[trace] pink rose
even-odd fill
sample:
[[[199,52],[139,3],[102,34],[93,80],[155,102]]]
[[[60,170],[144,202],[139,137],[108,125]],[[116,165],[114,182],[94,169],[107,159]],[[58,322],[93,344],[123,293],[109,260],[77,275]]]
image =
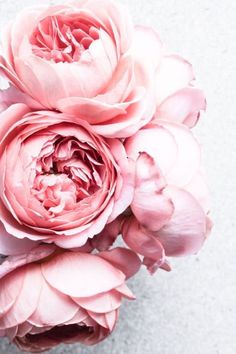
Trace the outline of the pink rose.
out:
[[[106,224],[112,221],[128,207],[132,201],[134,185],[133,174],[124,147],[118,139],[105,139],[92,133],[89,125],[75,117],[50,111],[30,112],[27,106],[20,104],[12,106],[0,115],[0,221],[4,224],[5,230],[0,235],[0,254],[4,248],[11,249],[12,254],[17,252],[18,244],[17,239],[15,249],[12,236],[8,239],[7,233],[23,240],[25,238],[35,241],[53,242],[64,248],[73,248],[83,246],[88,239],[101,232]],[[33,246],[25,240],[27,249]]]
[[[119,308],[123,298],[134,299],[133,294],[125,284],[126,276],[125,272],[128,268],[131,260],[131,266],[135,256],[129,257],[126,249],[114,249],[112,255],[113,263],[117,262],[115,266],[109,261],[109,252],[96,255],[77,252],[63,251],[49,245],[42,245],[28,253],[7,258],[0,267],[0,336],[6,336],[22,350],[30,352],[39,352],[47,350],[61,343],[73,343],[77,342],[88,345],[96,344],[107,337],[113,330],[117,320]],[[136,266],[135,272],[140,268],[135,258]]]
[[[127,139],[125,144],[128,156],[136,162],[136,174],[134,198],[131,204],[132,216],[128,217],[121,227],[124,240],[131,249],[144,257],[144,263],[152,273],[158,267],[170,268],[166,261],[166,256],[183,256],[195,253],[200,249],[211,227],[207,214],[209,210],[208,193],[202,170],[200,148],[189,129],[182,124],[161,122],[148,125],[131,138]]]
[[[42,109],[54,109],[78,116],[90,123],[99,134],[110,137],[126,137],[131,135],[151,120],[155,110],[155,95],[154,84],[155,74],[161,58],[162,48],[159,38],[152,30],[144,27],[134,27],[126,9],[116,5],[108,0],[82,0],[70,4],[54,6],[47,8],[42,6],[28,9],[19,14],[14,22],[5,29],[2,38],[3,49],[0,58],[0,70],[4,76],[8,78],[13,85],[7,92],[7,100],[13,103],[23,102],[33,108]],[[4,92],[2,100],[6,98]]]

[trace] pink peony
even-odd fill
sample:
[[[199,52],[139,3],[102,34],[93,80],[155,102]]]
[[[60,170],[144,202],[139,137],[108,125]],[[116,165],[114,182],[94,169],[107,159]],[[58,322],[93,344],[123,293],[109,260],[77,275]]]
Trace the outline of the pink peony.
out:
[[[119,307],[123,298],[134,299],[133,294],[125,284],[126,276],[125,272],[133,265],[133,272],[138,271],[140,265],[138,259],[127,250],[123,249],[113,249],[112,254],[112,264],[109,260],[109,251],[102,254],[94,255],[77,252],[63,251],[51,245],[44,245],[34,249],[30,253],[9,257],[0,266],[0,336],[6,336],[22,350],[30,352],[41,352],[49,349],[61,343],[73,343],[77,342],[88,345],[96,344],[107,337],[113,330],[117,320]]]
[[[34,241],[54,242],[62,248],[73,248],[83,246],[88,239],[101,232],[106,224],[112,221],[130,205],[133,197],[133,176],[124,147],[118,139],[105,139],[92,133],[89,125],[85,122],[61,113],[46,111],[31,113],[26,105],[20,104],[12,106],[0,115],[0,220],[5,227],[0,234],[0,253],[9,254],[17,254],[19,243],[17,239],[14,248],[14,239],[10,234],[25,241],[28,250],[33,244],[24,238]]]
[[[183,125],[161,121],[149,125],[142,129],[134,136],[126,140],[126,148],[128,156],[136,162],[136,174],[134,198],[131,204],[132,215],[127,218],[120,227],[125,241],[130,248],[139,254],[144,256],[144,262],[152,273],[158,267],[170,268],[166,262],[166,256],[182,256],[196,253],[201,247],[209,232],[211,225],[207,215],[209,210],[208,193],[202,170],[200,148],[189,129]]]
[[[78,116],[90,123],[99,134],[111,137],[126,137],[131,135],[151,120],[155,110],[155,92],[154,88],[155,76],[162,54],[162,46],[158,37],[151,29],[143,27],[134,27],[126,9],[107,0],[82,0],[70,4],[47,7],[40,6],[28,9],[19,14],[14,22],[6,27],[2,35],[2,54],[0,58],[0,71],[13,85],[1,99],[14,103],[25,102],[33,108],[57,110]]]

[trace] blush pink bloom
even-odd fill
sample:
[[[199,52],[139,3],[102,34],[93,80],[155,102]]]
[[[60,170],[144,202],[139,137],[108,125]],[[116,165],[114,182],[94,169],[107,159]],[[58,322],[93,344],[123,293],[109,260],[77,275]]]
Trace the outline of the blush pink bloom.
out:
[[[148,125],[142,129],[134,136],[126,140],[126,148],[128,156],[136,162],[136,174],[134,198],[131,204],[132,216],[128,217],[121,227],[124,240],[131,249],[144,257],[144,262],[152,273],[158,267],[170,268],[166,262],[166,256],[184,256],[198,252],[210,231],[211,224],[207,215],[209,210],[208,191],[205,183],[201,165],[201,155],[199,145],[188,128],[183,125],[164,121]]]
[[[112,264],[109,260],[109,251],[96,255],[68,251],[64,252],[51,245],[42,245],[27,254],[9,257],[0,266],[0,336],[6,336],[22,350],[29,352],[41,352],[49,349],[61,343],[80,343],[88,345],[94,345],[107,337],[114,329],[118,316],[118,311],[123,298],[134,299],[133,294],[125,284],[126,276],[125,272],[134,264],[133,271],[137,271],[140,265],[134,255],[130,255],[130,251],[123,249],[113,249],[112,254]]]
[[[17,239],[15,248],[12,235],[19,239],[23,239],[28,250],[33,246],[27,239],[35,241],[53,242],[64,248],[77,248],[85,244],[88,239],[101,232],[106,224],[112,221],[128,207],[132,201],[134,188],[133,173],[123,145],[118,139],[105,139],[91,132],[91,128],[87,123],[76,118],[60,113],[45,111],[31,113],[26,105],[20,104],[12,106],[0,115],[0,220],[5,229],[0,234],[0,253],[15,254],[19,246]],[[3,253],[4,248],[9,251]]]
[[[131,135],[151,120],[155,110],[155,92],[154,88],[155,76],[162,54],[162,46],[158,37],[151,29],[139,26],[134,27],[126,9],[108,0],[81,0],[70,4],[47,7],[40,6],[28,9],[19,14],[13,23],[6,27],[2,34],[2,54],[0,58],[0,71],[13,85],[2,98],[14,103],[23,102],[36,109],[55,109],[69,114],[78,115],[83,119],[90,123],[99,134],[109,137],[126,137]]]

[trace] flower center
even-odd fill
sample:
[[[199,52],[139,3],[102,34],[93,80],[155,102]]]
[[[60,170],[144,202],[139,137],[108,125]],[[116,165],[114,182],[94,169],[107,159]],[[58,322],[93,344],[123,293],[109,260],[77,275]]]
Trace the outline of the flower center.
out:
[[[63,212],[73,210],[79,201],[92,195],[102,186],[102,168],[103,164],[100,157],[97,152],[90,147],[85,143],[79,141],[72,137],[63,138],[56,136],[53,140],[48,142],[42,149],[36,164],[36,174],[32,190],[32,194],[37,198],[48,211],[55,215],[59,215]]]
[[[99,31],[93,24],[78,16],[74,15],[60,15],[56,16],[49,16],[40,21],[38,25],[32,33],[30,40],[34,54],[47,60],[52,60],[57,63],[60,62],[78,62],[83,51],[88,49],[93,41],[99,39]]]
[[[70,324],[72,325],[68,325],[56,326],[49,330],[42,333],[36,334],[27,334],[26,336],[27,340],[31,343],[37,343],[46,339],[61,342],[71,339],[76,338],[79,336],[84,337],[82,336],[90,335],[94,332],[94,328],[81,324]]]

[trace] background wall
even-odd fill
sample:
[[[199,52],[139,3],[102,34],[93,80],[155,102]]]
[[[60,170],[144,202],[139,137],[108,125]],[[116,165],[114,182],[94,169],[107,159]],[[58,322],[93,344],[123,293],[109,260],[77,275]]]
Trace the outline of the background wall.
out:
[[[93,348],[86,348],[79,346],[60,347],[50,352],[52,354],[72,353],[89,354],[231,354],[236,353],[236,240],[235,229],[236,205],[236,2],[232,0],[123,0],[133,15],[135,22],[153,26],[157,30],[168,47],[189,59],[194,65],[198,83],[205,91],[208,101],[207,113],[201,120],[199,126],[195,131],[204,147],[204,155],[212,197],[212,215],[215,225],[212,235],[201,252],[192,258],[172,260],[174,271],[169,274],[162,271],[150,278],[144,269],[130,284],[137,297],[137,301],[123,305],[118,326],[113,335],[105,342]],[[38,0],[0,0],[0,30],[5,22],[13,18],[18,11],[25,6],[37,4]],[[0,341],[0,354],[15,354],[19,352],[5,341]],[[50,3],[46,0],[40,0],[40,3]]]

